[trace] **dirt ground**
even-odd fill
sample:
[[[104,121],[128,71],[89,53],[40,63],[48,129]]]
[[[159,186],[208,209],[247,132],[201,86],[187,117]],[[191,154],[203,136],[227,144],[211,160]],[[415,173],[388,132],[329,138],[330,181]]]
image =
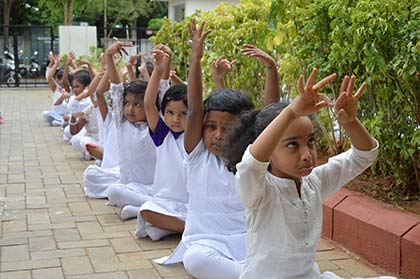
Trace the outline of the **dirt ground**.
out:
[[[420,215],[420,195],[413,193],[397,191],[391,191],[392,187],[395,187],[395,183],[393,177],[373,177],[368,169],[367,171],[346,185],[347,188],[356,191],[363,193],[378,200],[382,201],[386,203],[391,204],[398,208],[406,210]]]

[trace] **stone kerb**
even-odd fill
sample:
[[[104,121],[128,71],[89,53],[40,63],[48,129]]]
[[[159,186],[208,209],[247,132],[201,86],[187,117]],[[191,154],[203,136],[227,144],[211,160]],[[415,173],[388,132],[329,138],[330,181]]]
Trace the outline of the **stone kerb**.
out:
[[[345,189],[343,189],[325,201],[323,205],[324,210],[323,215],[323,236],[330,238],[374,264],[379,266],[392,273],[407,278],[420,278],[420,216],[397,209],[360,193]]]

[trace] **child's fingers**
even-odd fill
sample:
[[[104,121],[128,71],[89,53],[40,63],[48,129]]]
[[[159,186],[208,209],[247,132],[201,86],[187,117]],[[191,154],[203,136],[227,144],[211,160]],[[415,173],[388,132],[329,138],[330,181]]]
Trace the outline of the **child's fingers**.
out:
[[[243,47],[243,49],[257,49],[257,47],[253,45],[249,44],[244,44]]]
[[[304,90],[305,88],[305,91],[312,89],[314,80],[315,80],[317,73],[317,69],[315,68],[314,67],[307,81]]]
[[[188,23],[188,31],[190,38],[192,37],[193,33],[192,28],[192,24],[190,23]]]
[[[356,93],[354,97],[357,99],[359,99],[361,96],[363,92],[366,88],[367,86],[366,82],[363,82],[362,84]]]
[[[354,86],[356,78],[354,75],[352,75],[349,81],[349,83],[346,91],[348,96],[352,96],[354,88]]]
[[[303,94],[305,90],[304,89],[304,79],[303,75],[299,75],[301,76],[299,77],[297,85],[298,85],[298,90],[299,94]]]
[[[329,103],[323,100],[323,101],[318,102],[315,106],[316,110],[319,110],[330,105]]]
[[[335,73],[333,74],[332,74],[323,79],[316,84],[314,85],[312,89],[314,90],[318,90],[322,88],[327,84],[332,81],[336,79],[337,75]]]
[[[203,41],[208,35],[209,34],[213,31],[209,29],[210,30],[208,30],[202,35]]]
[[[348,86],[349,78],[349,77],[347,74],[343,79],[340,90],[340,95],[343,92],[345,92]]]
[[[215,62],[216,68],[222,60],[225,59],[225,55],[222,55],[218,57],[215,61]]]
[[[204,27],[205,25],[205,21],[201,22],[199,29],[199,34],[203,34]]]
[[[319,100],[320,98],[322,101],[318,103],[324,103],[328,105],[331,105],[331,101],[327,95],[318,93]]]

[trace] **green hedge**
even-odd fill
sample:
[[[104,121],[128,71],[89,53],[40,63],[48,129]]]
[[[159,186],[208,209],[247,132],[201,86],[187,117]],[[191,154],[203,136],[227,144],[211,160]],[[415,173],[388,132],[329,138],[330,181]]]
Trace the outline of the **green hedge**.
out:
[[[207,28],[214,30],[207,39],[206,52],[203,58],[204,72],[204,86],[208,94],[213,88],[210,72],[210,62],[221,54],[239,61],[227,78],[227,86],[248,92],[258,104],[264,88],[264,69],[255,60],[244,57],[239,53],[243,43],[255,44],[277,59],[284,91],[292,95],[296,94],[296,82],[300,74],[308,74],[313,67],[317,67],[321,76],[336,72],[340,80],[345,74],[353,74],[357,76],[359,86],[363,80],[368,83],[368,89],[361,100],[359,116],[374,137],[380,142],[381,150],[378,160],[374,168],[377,174],[390,175],[394,176],[400,188],[392,190],[420,190],[420,2],[408,0],[317,0],[313,1],[281,0],[242,0],[240,5],[230,6],[222,2],[215,11],[198,12],[194,15],[200,21],[205,20]],[[186,77],[190,50],[188,44],[188,35],[187,24],[191,18],[186,18],[182,23],[175,23],[165,18],[161,29],[153,39],[154,43],[166,43],[174,50],[173,60],[174,67],[182,78]],[[320,115],[321,128],[332,127],[333,113],[325,110]],[[336,142],[329,128],[329,144],[334,145],[337,152],[347,141]],[[338,80],[326,90],[328,95],[335,96],[340,85]]]

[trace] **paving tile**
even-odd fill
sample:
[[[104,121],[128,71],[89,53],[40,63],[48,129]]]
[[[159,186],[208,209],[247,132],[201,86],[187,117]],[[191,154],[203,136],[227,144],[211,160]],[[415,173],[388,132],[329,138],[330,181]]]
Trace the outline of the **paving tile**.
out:
[[[321,272],[322,273],[326,271],[336,272],[334,271],[339,270],[340,270],[340,267],[337,265],[333,263],[335,262],[328,260],[330,259],[325,259],[327,260],[321,260],[317,261],[317,263]]]
[[[134,239],[130,237],[131,238],[123,238],[111,239],[110,241],[113,248],[117,253],[135,252],[141,250]]]
[[[47,224],[31,225],[27,226],[29,227],[29,230],[46,230],[61,229],[72,228],[76,228],[76,224],[73,222],[66,222],[68,223],[63,223]]]
[[[155,242],[150,240],[149,238],[139,239],[136,240],[139,246],[144,250],[164,249],[171,248],[175,248],[178,244],[180,240],[180,236],[178,235],[174,235],[163,238],[159,241]]]
[[[98,222],[79,222],[76,224],[79,232],[82,236],[86,234],[98,233],[102,233],[103,231],[102,227],[101,226]]]
[[[90,259],[93,265],[95,272],[106,272],[117,271],[121,269],[121,265],[115,253],[111,247],[103,247],[99,248],[87,248],[87,251]]]
[[[128,232],[124,231],[120,232],[113,232],[105,233],[107,232],[99,233],[85,234],[83,235],[83,239],[105,239],[124,238],[129,237],[132,235]]]
[[[142,269],[144,270],[139,270],[127,271],[127,272],[129,279],[136,279],[140,278],[145,279],[160,279],[163,277],[160,277],[159,273],[154,269]]]
[[[59,268],[50,268],[36,269],[32,271],[33,279],[59,279],[64,278],[63,273],[61,267]]]
[[[90,263],[89,257],[85,256],[80,256],[82,257],[70,257],[62,258],[61,261],[65,276],[86,274],[90,274],[93,273],[93,268],[91,264]]]
[[[86,201],[82,201],[84,202],[80,202],[68,203],[68,205],[69,207],[72,212],[72,213],[77,212],[82,212],[91,211],[91,209],[88,202]]]
[[[77,229],[56,229],[54,230],[53,230],[56,241],[69,241],[80,240],[81,238]]]
[[[25,238],[16,238],[4,239],[0,239],[0,247],[3,246],[21,245],[22,245],[28,244],[28,238],[24,237]]]
[[[44,251],[55,250],[56,248],[56,243],[55,238],[51,236],[52,237],[39,237],[29,238],[29,250],[32,252],[37,252]]]
[[[57,245],[59,249],[81,248],[94,247],[109,246],[110,244],[108,240],[101,239],[99,240],[84,240],[74,241],[62,242],[58,242]]]
[[[31,252],[31,258],[34,260],[51,259],[67,257],[79,256],[83,256],[87,254],[86,253],[84,249],[76,248],[74,249],[63,249],[47,251],[35,252]]]
[[[28,225],[33,225],[46,224],[50,224],[51,222],[50,217],[48,213],[33,213],[27,215]]]
[[[350,258],[350,259],[337,260],[331,261],[335,264],[338,265],[341,269],[345,270],[350,273],[354,276],[367,277],[371,277],[378,276],[377,272],[373,269],[365,265],[354,259]]]
[[[40,231],[28,231],[18,232],[4,233],[3,235],[3,239],[25,238],[41,236],[48,236],[52,235],[52,231],[50,230],[44,230]]]
[[[0,254],[1,256],[0,261],[3,262],[20,261],[25,260],[29,260],[29,250],[28,245],[17,245],[15,246],[9,246],[1,247],[0,250]]]
[[[119,225],[123,224],[123,222],[118,216],[117,217],[113,211],[113,213],[112,215],[106,214],[108,215],[102,215],[97,217],[97,218],[99,222],[102,226]]]
[[[128,279],[127,274],[124,272],[110,272],[106,273],[102,273],[90,274],[83,275],[69,276],[65,278],[69,279]],[[143,279],[143,277],[138,277],[141,278]]]
[[[32,279],[30,271],[15,271],[11,272],[1,272],[1,278],[4,279]]]
[[[14,271],[29,270],[41,268],[60,267],[60,263],[58,259],[50,259],[46,260],[36,260],[22,261],[4,262],[0,262],[0,270],[3,272],[10,271]]]
[[[157,270],[161,277],[164,277],[180,275],[187,275],[187,274],[182,264],[181,263],[169,265],[161,265],[154,263],[153,264],[154,268]]]
[[[27,227],[26,220],[14,220],[12,221],[4,221],[3,224],[3,231],[4,233],[23,232],[27,230]]]

